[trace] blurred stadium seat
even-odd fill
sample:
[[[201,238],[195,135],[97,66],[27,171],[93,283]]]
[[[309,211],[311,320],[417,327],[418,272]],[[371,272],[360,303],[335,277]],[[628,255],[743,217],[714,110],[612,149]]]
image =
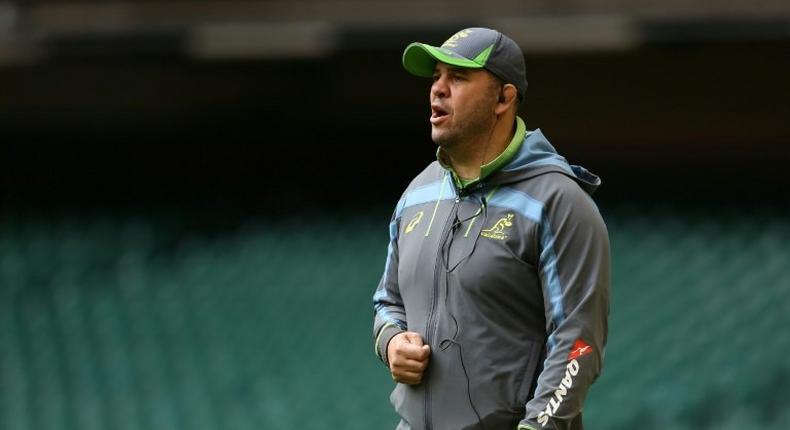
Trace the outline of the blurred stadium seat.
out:
[[[503,29],[524,47],[530,87],[522,112],[529,128],[543,128],[566,157],[601,174],[605,185],[597,195],[612,235],[613,289],[607,364],[585,407],[587,428],[594,430],[790,429],[790,335],[790,187],[787,180],[790,127],[790,2],[783,0],[578,0],[402,1],[370,0],[0,1],[0,325],[0,430],[131,430],[390,429],[397,420],[387,400],[393,382],[373,354],[371,296],[383,267],[389,211],[368,208],[392,205],[412,175],[435,156],[427,131],[426,82],[407,75],[399,65],[403,47],[411,41],[439,42],[463,25],[486,25]]]
[[[371,295],[383,263],[388,215],[382,211],[343,217],[328,212],[321,222],[312,217],[268,221],[259,219],[219,229],[196,228],[181,216],[117,216],[6,218],[0,225],[0,426],[5,430],[81,429],[361,429],[393,428],[396,420],[387,400],[392,381],[374,356],[370,337]],[[614,283],[606,369],[593,390],[585,411],[590,429],[785,429],[790,417],[790,365],[785,357],[790,339],[784,332],[790,324],[790,225],[786,214],[776,211],[620,206],[604,207],[612,238]]]

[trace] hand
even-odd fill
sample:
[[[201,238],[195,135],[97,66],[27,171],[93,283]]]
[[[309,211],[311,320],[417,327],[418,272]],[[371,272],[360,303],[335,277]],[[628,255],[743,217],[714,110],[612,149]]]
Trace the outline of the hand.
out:
[[[394,336],[390,341],[387,348],[387,356],[390,369],[393,379],[397,382],[413,385],[419,384],[422,379],[424,370],[427,368],[430,352],[430,346],[424,345],[421,335],[415,332],[403,332]]]

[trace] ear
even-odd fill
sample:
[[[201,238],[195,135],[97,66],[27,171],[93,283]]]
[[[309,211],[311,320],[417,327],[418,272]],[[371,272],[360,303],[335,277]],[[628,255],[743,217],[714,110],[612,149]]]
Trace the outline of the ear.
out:
[[[512,84],[505,84],[500,91],[499,97],[497,103],[495,107],[495,114],[500,115],[507,111],[515,102],[517,95],[517,91],[516,87]]]

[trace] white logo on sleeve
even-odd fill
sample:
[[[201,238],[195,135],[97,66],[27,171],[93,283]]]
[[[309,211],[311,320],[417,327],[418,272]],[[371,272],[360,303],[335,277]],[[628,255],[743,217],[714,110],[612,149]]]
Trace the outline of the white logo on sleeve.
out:
[[[554,416],[573,384],[573,378],[579,373],[580,366],[577,360],[573,359],[567,364],[564,378],[562,379],[558,389],[555,390],[554,395],[547,404],[545,410],[540,413],[537,420],[542,427],[545,427],[548,422],[550,417]]]

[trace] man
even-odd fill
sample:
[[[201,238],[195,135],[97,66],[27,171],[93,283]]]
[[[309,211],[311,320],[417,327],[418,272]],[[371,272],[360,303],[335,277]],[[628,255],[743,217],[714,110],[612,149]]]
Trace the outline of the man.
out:
[[[389,227],[390,239],[384,273],[374,296],[374,327],[375,349],[397,383],[390,399],[401,419],[398,429],[556,429],[582,429],[581,412],[587,390],[600,373],[607,330],[609,283],[609,246],[607,230],[590,195],[600,184],[599,178],[581,167],[568,165],[539,130],[528,132],[516,112],[527,87],[523,55],[519,47],[505,35],[491,29],[469,28],[456,33],[440,47],[417,43],[409,45],[402,56],[405,69],[416,76],[433,77],[430,95],[432,140],[438,145],[437,158],[407,188],[397,205]]]

